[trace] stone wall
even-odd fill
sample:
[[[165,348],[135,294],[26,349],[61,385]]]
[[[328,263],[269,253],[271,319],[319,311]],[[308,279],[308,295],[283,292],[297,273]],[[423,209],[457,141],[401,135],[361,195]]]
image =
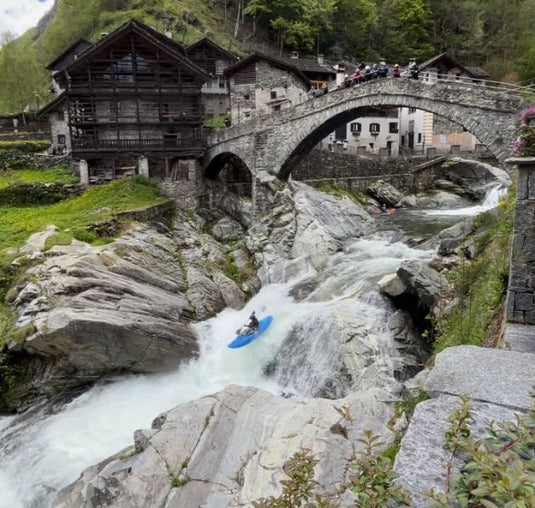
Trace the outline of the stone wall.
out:
[[[512,164],[516,164],[518,169],[517,200],[515,213],[510,276],[507,299],[507,313],[506,317],[508,322],[530,325],[535,325],[535,158],[517,158],[507,160]]]
[[[55,156],[32,154],[11,154],[9,155],[0,155],[0,168],[4,167],[8,167],[12,169],[29,169],[42,170],[54,167],[73,167],[72,157],[66,155],[60,156]]]
[[[202,170],[198,161],[194,159],[176,161],[175,165],[171,169],[171,178],[165,178],[160,183],[160,189],[166,196],[173,200],[178,208],[185,209],[194,209],[203,204],[208,198],[207,190],[205,188],[202,174]]]
[[[291,174],[292,179],[303,181],[309,184],[314,185],[327,179],[338,185],[351,189],[364,190],[372,183],[381,179],[404,191],[415,192],[431,187],[435,178],[443,159],[438,160],[436,165],[422,157],[409,159],[401,158],[386,159],[361,157],[345,153],[331,152],[320,150],[314,150],[301,160]],[[421,168],[427,161],[430,166]]]
[[[81,195],[85,187],[78,184],[73,184],[67,185],[59,182],[48,184],[18,184],[10,186],[0,190],[0,205],[17,206],[22,206],[52,204],[67,199]]]

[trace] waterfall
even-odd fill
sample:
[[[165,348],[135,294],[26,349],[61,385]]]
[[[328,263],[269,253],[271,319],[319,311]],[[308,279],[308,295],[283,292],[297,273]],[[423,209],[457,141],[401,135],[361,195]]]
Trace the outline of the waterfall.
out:
[[[498,184],[494,184],[488,189],[482,202],[478,205],[456,209],[446,210],[441,209],[437,210],[422,210],[422,213],[429,215],[452,216],[474,216],[480,213],[482,213],[497,207],[499,203],[505,196],[507,192],[507,187],[500,183]]]
[[[288,283],[267,285],[240,311],[226,309],[214,318],[194,325],[199,338],[200,357],[168,375],[134,376],[106,381],[94,387],[52,415],[43,410],[29,415],[0,420],[0,455],[3,467],[0,476],[1,508],[46,507],[53,499],[57,490],[75,480],[83,469],[130,445],[135,429],[150,427],[152,419],[162,412],[183,403],[220,390],[230,384],[251,385],[279,394],[340,397],[351,386],[390,382],[393,368],[387,355],[392,349],[385,327],[387,309],[380,307],[366,296],[381,276],[394,271],[404,258],[429,258],[432,252],[415,249],[377,237],[352,243],[344,251],[327,259],[323,266],[311,266],[303,260],[301,273]],[[273,325],[261,339],[242,349],[232,350],[226,347],[253,309],[261,317],[270,313],[275,317]],[[340,369],[343,347],[349,333],[359,335],[354,370],[359,375],[350,380]],[[304,280],[312,289],[304,300],[296,301],[292,295]]]

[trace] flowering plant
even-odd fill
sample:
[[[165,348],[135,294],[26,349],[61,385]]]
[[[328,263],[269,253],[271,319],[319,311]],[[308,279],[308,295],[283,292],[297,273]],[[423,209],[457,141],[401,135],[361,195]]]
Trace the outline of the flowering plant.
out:
[[[535,106],[527,109],[522,116],[521,126],[518,131],[519,135],[513,146],[513,151],[514,155],[528,157],[535,157]]]

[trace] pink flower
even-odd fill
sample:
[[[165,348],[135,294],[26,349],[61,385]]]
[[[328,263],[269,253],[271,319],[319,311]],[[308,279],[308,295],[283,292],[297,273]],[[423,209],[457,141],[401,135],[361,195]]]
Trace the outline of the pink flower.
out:
[[[529,121],[530,118],[535,117],[535,106],[528,108],[524,113],[522,117],[521,123],[524,125],[528,125]]]

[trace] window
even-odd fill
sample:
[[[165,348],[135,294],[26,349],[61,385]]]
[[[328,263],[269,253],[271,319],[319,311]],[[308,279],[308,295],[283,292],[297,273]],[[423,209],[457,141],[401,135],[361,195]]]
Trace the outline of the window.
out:
[[[399,132],[398,125],[398,123],[396,122],[390,122],[389,125],[389,133],[394,133],[394,134]]]
[[[378,123],[370,123],[369,127],[369,131],[372,135],[376,135],[379,134],[380,130],[380,124]]]
[[[228,66],[224,60],[216,60],[215,65],[215,73],[220,76],[223,75],[225,68]]]
[[[421,143],[422,139],[422,134],[420,133],[418,133],[417,139],[417,143]]]
[[[273,109],[274,113],[276,111],[280,111],[281,109],[281,105],[279,104],[274,106],[273,105]]]
[[[276,99],[277,97],[277,92],[273,90],[270,93],[271,100],[272,99]]]
[[[416,112],[416,108],[412,107],[410,108],[409,109],[409,113],[411,114]]]
[[[243,100],[250,100],[250,96],[249,94],[245,94],[243,98],[245,99]]]
[[[361,123],[357,122],[354,122],[350,124],[350,130],[353,134],[353,132],[358,132],[359,134],[362,130],[362,126]]]
[[[63,134],[58,134],[57,139],[57,143],[61,145],[67,144],[66,143],[66,136]]]

